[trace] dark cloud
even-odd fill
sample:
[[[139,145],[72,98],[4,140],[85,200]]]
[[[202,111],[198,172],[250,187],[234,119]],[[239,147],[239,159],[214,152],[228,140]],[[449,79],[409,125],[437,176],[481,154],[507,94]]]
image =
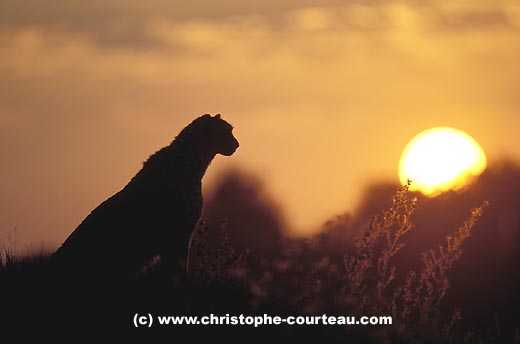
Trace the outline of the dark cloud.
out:
[[[23,28],[37,28],[51,35],[58,33],[65,33],[70,36],[86,37],[101,47],[138,49],[167,48],[177,52],[182,50],[182,46],[171,46],[149,32],[150,23],[158,19],[172,23],[195,22],[224,22],[233,18],[248,17],[259,17],[275,31],[301,29],[287,14],[292,11],[307,9],[328,11],[328,27],[349,31],[361,31],[366,32],[386,30],[402,24],[407,12],[416,16],[426,29],[455,31],[494,27],[513,28],[507,9],[499,6],[460,6],[454,10],[445,8],[434,2],[426,2],[421,5],[396,1],[389,2],[373,1],[349,1],[329,0],[309,1],[287,0],[283,1],[267,0],[241,1],[235,0],[213,1],[207,0],[194,2],[158,0],[144,2],[135,0],[129,1],[114,0],[110,1],[81,1],[48,0],[44,1],[29,0],[12,2],[4,1],[0,4],[0,31],[8,31]]]
[[[231,0],[211,1],[213,0],[187,1],[153,0],[145,2],[138,0],[113,0],[109,1],[91,0],[81,0],[73,2],[65,0],[27,0],[18,2],[1,1],[0,20],[5,23],[29,24],[41,24],[63,22],[82,24],[101,21],[112,18],[127,18],[166,17],[176,20],[215,19],[221,19],[229,16],[258,14],[263,15],[271,15],[288,10],[311,6],[323,6],[336,5],[346,3],[339,0],[287,0],[283,1],[271,0],[255,0],[249,1]],[[366,3],[359,1],[349,1],[351,2]]]
[[[469,10],[452,13],[438,13],[436,20],[436,28],[449,31],[497,28],[514,28],[506,11],[495,8],[484,10]]]
[[[166,43],[149,32],[150,24],[154,21],[159,19],[172,24],[190,22],[210,22],[217,23],[234,17],[249,16],[259,16],[272,22],[280,22],[279,17],[287,11],[308,6],[319,6],[337,4],[342,2],[333,0],[315,1],[239,1],[234,0],[214,1],[198,1],[194,2],[154,0],[149,2],[135,1],[86,1],[82,0],[72,3],[68,1],[45,1],[30,0],[18,2],[5,3],[0,6],[0,31],[10,33],[14,30],[26,28],[37,29],[48,37],[65,34],[70,39],[77,37],[86,38],[102,48],[116,48],[143,49],[160,48],[177,51],[171,42]]]

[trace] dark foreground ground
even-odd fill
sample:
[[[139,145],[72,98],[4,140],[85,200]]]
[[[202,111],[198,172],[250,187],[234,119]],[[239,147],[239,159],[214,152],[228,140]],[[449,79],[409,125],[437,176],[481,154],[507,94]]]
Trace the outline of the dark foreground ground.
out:
[[[76,336],[99,336],[111,332],[120,335],[140,335],[150,338],[156,334],[172,339],[213,335],[215,339],[256,340],[292,340],[361,343],[520,343],[520,224],[520,166],[506,164],[499,168],[489,170],[467,191],[449,193],[430,199],[393,185],[376,185],[366,192],[367,198],[356,213],[337,216],[327,223],[322,234],[306,240],[283,238],[279,223],[267,203],[255,196],[255,189],[242,178],[231,178],[214,199],[209,201],[205,218],[213,219],[223,212],[231,221],[212,221],[197,227],[193,242],[189,277],[173,278],[156,265],[137,278],[122,284],[104,278],[86,277],[73,281],[69,275],[57,272],[46,255],[29,258],[17,258],[3,252],[0,268],[0,333],[12,331],[19,338],[49,331],[59,338],[66,331],[75,330]],[[393,325],[367,326],[234,326],[170,325],[134,328],[134,315],[257,315],[286,316],[290,315],[393,316]]]
[[[4,266],[0,272],[1,308],[1,332],[5,334],[13,331],[18,339],[40,333],[51,333],[59,335],[72,332],[81,337],[105,338],[108,333],[122,337],[138,335],[147,338],[185,338],[205,340],[209,338],[248,341],[288,339],[292,340],[361,343],[520,343],[518,300],[511,300],[511,305],[497,305],[497,312],[474,318],[464,313],[465,321],[458,320],[447,336],[436,330],[443,327],[431,323],[419,324],[419,313],[406,320],[394,318],[392,325],[368,326],[306,326],[272,325],[259,327],[232,325],[217,326],[187,325],[159,325],[155,316],[167,315],[182,316],[227,315],[260,315],[267,314],[272,316],[307,315],[388,315],[389,311],[382,305],[376,305],[371,301],[363,308],[347,306],[342,300],[341,284],[346,282],[342,278],[326,280],[316,265],[313,272],[299,271],[300,275],[288,270],[271,280],[272,289],[267,290],[265,278],[269,279],[269,274],[263,276],[264,281],[252,277],[248,280],[240,279],[210,279],[200,276],[173,279],[164,272],[159,264],[132,282],[118,283],[92,279],[74,280],[54,272],[49,258],[44,256],[14,262]],[[135,315],[144,316],[152,315],[155,320],[151,328],[144,325],[135,328],[134,320]],[[439,313],[439,321],[450,322],[451,311],[449,307]],[[361,302],[347,293],[345,298]],[[291,287],[291,280],[296,284]]]
[[[53,273],[48,257],[39,257],[21,261],[6,267],[0,272],[0,283],[2,294],[0,325],[3,335],[12,332],[19,338],[31,337],[39,333],[53,333],[59,335],[72,332],[82,337],[93,337],[103,338],[110,333],[125,338],[129,335],[141,335],[150,339],[158,336],[172,339],[185,338],[218,338],[249,340],[270,340],[278,338],[325,340],[335,342],[347,339],[351,342],[381,342],[369,337],[369,331],[347,331],[342,326],[263,326],[259,327],[232,325],[161,325],[155,320],[153,326],[141,325],[137,329],[134,322],[135,315],[144,316],[179,315],[183,316],[226,315],[267,315],[276,316],[303,315],[302,310],[274,297],[268,300],[264,299],[261,305],[255,304],[253,294],[243,283],[236,281],[215,281],[203,280],[197,277],[173,281],[162,273],[159,268],[129,283],[105,283],[98,281],[72,281],[65,276],[58,276]]]

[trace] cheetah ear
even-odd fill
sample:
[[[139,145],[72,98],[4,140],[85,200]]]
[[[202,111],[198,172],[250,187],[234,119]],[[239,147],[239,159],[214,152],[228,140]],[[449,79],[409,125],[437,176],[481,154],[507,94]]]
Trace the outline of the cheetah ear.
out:
[[[221,119],[221,115],[219,114],[218,114],[213,117],[216,119]]]

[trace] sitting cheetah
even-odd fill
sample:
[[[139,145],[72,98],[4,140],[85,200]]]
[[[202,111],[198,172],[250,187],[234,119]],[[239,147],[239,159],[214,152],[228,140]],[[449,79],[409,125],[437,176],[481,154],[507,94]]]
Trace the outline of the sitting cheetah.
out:
[[[185,270],[189,238],[201,214],[203,203],[201,188],[201,180],[213,158],[218,154],[229,156],[233,154],[240,145],[232,133],[233,127],[218,115],[213,117],[207,114],[196,119],[181,131],[172,143],[156,152],[144,163],[142,168],[123,189],[102,203],[91,212],[53,255],[53,259],[67,274],[85,277],[93,276],[101,276],[118,279],[125,279],[136,276],[149,261],[158,255],[162,263],[171,268],[173,273],[182,274]]]

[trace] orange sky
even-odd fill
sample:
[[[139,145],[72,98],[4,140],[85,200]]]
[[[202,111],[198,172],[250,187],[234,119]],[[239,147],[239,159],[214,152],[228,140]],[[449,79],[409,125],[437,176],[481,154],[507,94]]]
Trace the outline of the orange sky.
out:
[[[511,0],[446,1],[356,1],[237,0],[185,2],[166,0],[58,1],[42,0],[0,1],[0,239],[16,225],[19,245],[56,247],[95,206],[125,185],[149,154],[168,143],[191,119],[204,113],[220,113],[233,124],[242,147],[232,158],[217,157],[205,178],[206,190],[224,169],[237,166],[260,175],[275,198],[279,201],[294,232],[307,232],[335,213],[354,209],[365,187],[375,180],[397,180],[397,166],[402,149],[416,133],[434,126],[452,126],[467,132],[481,144],[491,162],[504,155],[520,158],[518,135],[520,127],[520,2]]]

